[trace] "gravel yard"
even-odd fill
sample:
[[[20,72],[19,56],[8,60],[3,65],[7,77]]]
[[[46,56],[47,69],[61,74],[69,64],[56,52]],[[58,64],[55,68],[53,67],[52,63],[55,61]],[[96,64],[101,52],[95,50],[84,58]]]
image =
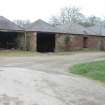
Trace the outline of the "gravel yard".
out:
[[[91,52],[85,53],[87,52],[83,53],[80,53],[68,55],[61,55],[45,54],[42,56],[38,55],[34,57],[0,57],[0,105],[105,105],[105,85],[95,81],[86,79],[86,78],[78,76],[71,74],[68,73],[68,68],[74,64],[93,61],[104,59],[105,59],[105,53],[103,52],[95,52],[89,53]]]

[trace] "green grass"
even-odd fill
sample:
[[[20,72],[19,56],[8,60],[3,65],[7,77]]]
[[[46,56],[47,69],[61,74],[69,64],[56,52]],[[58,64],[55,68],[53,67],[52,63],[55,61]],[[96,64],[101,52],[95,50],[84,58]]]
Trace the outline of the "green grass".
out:
[[[22,56],[20,57],[25,56],[35,56],[37,53],[29,51],[25,51],[15,50],[0,50],[0,57],[10,57],[14,56],[18,57]]]
[[[105,82],[105,61],[97,61],[95,62],[87,63],[74,65],[71,69],[70,67],[70,72],[76,74],[84,76],[92,79],[97,80],[104,82]]]

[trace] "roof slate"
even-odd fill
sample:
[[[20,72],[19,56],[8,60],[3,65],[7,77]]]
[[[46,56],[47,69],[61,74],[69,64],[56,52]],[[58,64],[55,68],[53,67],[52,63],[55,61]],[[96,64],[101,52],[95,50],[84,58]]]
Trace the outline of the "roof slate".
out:
[[[96,34],[92,31],[91,31],[80,25],[75,23],[70,23],[72,24],[68,23],[70,24],[65,24],[54,27],[46,22],[40,19],[31,24],[26,28],[26,31],[30,31],[43,32],[48,32],[63,33],[74,34],[89,35],[94,35]]]
[[[14,31],[22,31],[23,29],[19,26],[14,23],[6,18],[2,16],[0,16],[0,30],[4,30],[11,31],[9,30]]]
[[[105,36],[105,26],[101,24],[97,24],[97,25],[90,27],[87,28],[92,31],[97,35],[100,36]]]
[[[40,19],[31,24],[26,28],[26,31],[30,31],[43,32],[56,32],[56,29],[51,25],[46,22],[44,22],[44,21]]]
[[[57,29],[60,30],[61,33],[65,33],[74,34],[87,35],[96,35],[95,32],[92,31],[76,23],[68,23],[70,24],[65,24],[57,26]]]

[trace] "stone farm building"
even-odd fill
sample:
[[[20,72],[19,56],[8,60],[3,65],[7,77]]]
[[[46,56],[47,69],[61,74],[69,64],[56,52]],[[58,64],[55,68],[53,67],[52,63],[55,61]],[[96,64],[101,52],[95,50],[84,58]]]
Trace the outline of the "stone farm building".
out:
[[[58,34],[59,38],[57,38],[57,43],[58,41],[57,47],[60,51],[60,47],[62,50],[62,47],[67,50],[77,50],[86,48],[91,49],[95,49],[104,50],[105,48],[105,31],[103,31],[104,34],[98,32],[100,32],[100,28],[98,26],[98,30],[95,28],[96,26],[88,28],[86,28],[80,25],[75,23],[70,23],[72,24],[67,24],[61,25],[57,27],[62,34]],[[67,37],[69,37],[69,41],[65,43],[65,39],[64,41],[65,37],[67,41]],[[103,29],[104,30],[105,30],[104,26]]]
[[[31,51],[46,52],[53,52],[58,51],[58,52],[62,51],[66,51],[77,50],[86,48],[93,49],[105,49],[105,42],[104,27],[102,33],[99,33],[100,29],[101,28],[96,29],[94,25],[94,27],[86,28],[78,24],[73,23],[71,24],[66,24],[55,27],[47,23],[42,20],[38,20],[31,24],[26,28],[24,29],[16,25],[16,24],[1,16],[0,19],[0,49],[18,49]]]
[[[32,50],[40,52],[53,52],[55,51],[56,43],[56,33],[57,33],[54,27],[53,27],[49,24],[39,19],[38,21],[37,19],[37,21],[33,23],[29,26],[26,28],[27,43],[27,50]]]
[[[104,43],[105,37],[104,37],[105,35],[97,34],[98,33],[92,30],[94,29],[88,29],[78,24],[73,24],[75,23],[69,24],[65,24],[55,27],[53,27],[49,24],[41,20],[37,20],[37,21],[33,23],[26,29],[27,33],[27,48],[28,50],[32,50],[40,52],[49,52],[60,51],[64,51],[77,50],[85,48],[94,49],[104,49],[105,45]]]
[[[24,30],[18,26],[14,23],[7,19],[2,16],[0,16],[0,49],[23,49],[26,47],[21,45],[24,45],[21,43],[24,43],[22,39],[24,39],[25,35],[24,37]]]

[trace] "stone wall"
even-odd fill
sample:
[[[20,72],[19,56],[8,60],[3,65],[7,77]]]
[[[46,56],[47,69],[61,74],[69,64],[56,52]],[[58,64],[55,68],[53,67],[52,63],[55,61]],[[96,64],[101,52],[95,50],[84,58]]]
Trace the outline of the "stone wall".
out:
[[[73,50],[78,49],[82,49],[84,47],[84,43],[83,40],[86,36],[87,40],[87,46],[86,44],[87,48],[92,49],[96,49],[100,48],[100,44],[99,46],[100,42],[100,37],[92,36],[87,36],[79,35],[75,35],[71,43],[71,47]]]
[[[78,50],[82,48],[83,48],[83,37],[78,35],[76,36],[77,35],[73,35],[69,36],[72,38],[70,45],[71,44],[70,46],[72,51],[73,50]]]
[[[87,48],[92,49],[96,49],[105,50],[105,37],[90,36],[83,35],[85,36],[81,35],[74,35],[60,34],[56,34],[56,49],[55,47],[56,51],[65,51],[76,50],[83,49],[84,43],[83,41],[84,37],[87,37]],[[65,41],[66,37],[70,37],[69,38],[68,42]]]
[[[61,34],[56,34],[55,41],[55,51],[63,51],[70,50],[70,47],[65,44],[65,39],[67,35]],[[69,46],[71,42],[69,40],[68,44]],[[66,48],[67,47],[69,48]]]
[[[17,36],[16,40],[17,46],[17,48],[21,50],[25,50],[25,34],[23,33],[18,33]]]
[[[100,43],[99,41],[100,48],[99,46],[100,50],[105,50],[105,37],[100,37]]]
[[[85,37],[89,38],[88,39],[87,48],[92,49],[96,49],[105,50],[105,37],[89,36],[83,35],[85,36],[81,35],[76,35],[60,34],[56,34],[55,41],[55,51],[59,51],[57,52],[63,51],[67,51],[78,50],[83,49],[83,44],[84,46],[83,39]],[[35,32],[27,32],[26,35],[26,47],[25,44],[25,34],[23,33],[19,33],[18,36],[16,40],[18,45],[18,48],[22,50],[34,51],[38,50],[36,49],[37,45],[37,39],[36,41],[37,37],[37,33]]]
[[[27,32],[26,35],[26,49],[29,51],[36,51],[36,47],[37,43],[36,41],[37,33],[35,32]]]

